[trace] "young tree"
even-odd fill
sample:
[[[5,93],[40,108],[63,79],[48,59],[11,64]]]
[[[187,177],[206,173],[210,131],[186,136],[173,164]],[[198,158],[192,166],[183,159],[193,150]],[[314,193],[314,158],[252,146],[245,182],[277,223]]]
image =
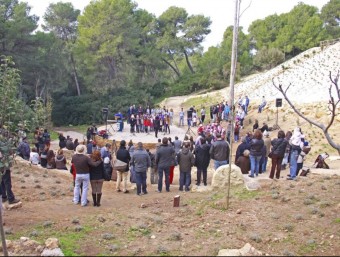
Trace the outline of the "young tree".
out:
[[[283,96],[288,103],[297,115],[304,119],[309,123],[321,129],[323,132],[328,142],[333,148],[337,150],[340,156],[340,144],[336,143],[332,138],[329,133],[329,129],[333,124],[336,116],[339,115],[339,110],[338,105],[340,102],[340,89],[338,84],[340,75],[340,71],[333,77],[330,71],[329,76],[331,83],[328,90],[329,92],[329,98],[328,107],[330,114],[330,119],[327,124],[324,124],[313,120],[304,115],[301,111],[299,111],[289,98],[287,94],[288,89],[291,85],[291,82],[288,86],[284,86],[281,84],[276,84],[273,77],[272,82],[275,88],[283,94]],[[334,97],[333,92],[336,92]]]

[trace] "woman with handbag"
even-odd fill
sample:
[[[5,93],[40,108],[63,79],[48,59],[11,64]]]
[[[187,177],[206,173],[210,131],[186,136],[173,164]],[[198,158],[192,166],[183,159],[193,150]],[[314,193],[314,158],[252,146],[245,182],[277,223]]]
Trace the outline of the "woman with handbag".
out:
[[[285,152],[288,142],[285,137],[285,135],[284,131],[280,130],[276,139],[273,139],[271,143],[272,147],[272,149],[270,155],[272,159],[272,164],[271,171],[269,177],[269,178],[273,179],[275,174],[276,179],[279,179],[280,177],[281,165]],[[275,172],[275,167],[276,169],[276,175]]]

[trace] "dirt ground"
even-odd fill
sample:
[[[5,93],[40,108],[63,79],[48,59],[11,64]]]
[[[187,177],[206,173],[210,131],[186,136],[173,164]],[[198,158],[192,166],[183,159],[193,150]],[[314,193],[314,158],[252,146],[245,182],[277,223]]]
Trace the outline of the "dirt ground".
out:
[[[81,207],[72,203],[73,192],[72,177],[69,171],[48,170],[37,166],[30,166],[27,162],[18,160],[12,170],[13,190],[17,198],[22,199],[22,207],[4,212],[6,239],[15,239],[26,236],[43,243],[48,237],[56,237],[60,240],[61,248],[66,256],[85,255],[174,256],[210,256],[217,255],[219,250],[229,248],[233,249],[240,248],[249,243],[264,254],[286,256],[298,255],[327,256],[339,256],[340,250],[340,159],[331,161],[331,157],[327,162],[332,170],[313,171],[306,177],[299,177],[297,181],[286,181],[287,170],[283,171],[279,180],[268,180],[268,172],[260,175],[257,179],[261,186],[260,190],[248,191],[243,185],[231,187],[230,207],[226,209],[225,201],[226,191],[180,192],[178,188],[178,171],[176,167],[174,182],[169,193],[156,193],[156,185],[148,185],[148,195],[138,196],[132,186],[129,194],[115,192],[115,181],[105,182],[101,207],[92,207],[92,200],[88,207]],[[293,114],[284,114],[279,112],[279,125],[284,130],[292,129],[297,125],[301,126],[312,146],[312,150],[304,164],[310,168],[318,153],[326,151],[331,155],[337,156],[335,150],[330,148],[319,130],[296,118]],[[266,110],[259,115],[253,107],[245,121],[245,127],[241,132],[241,136],[251,129],[254,119],[258,119],[261,125],[265,120],[270,126],[275,122],[276,113]],[[118,140],[133,138],[134,143],[146,140],[145,135],[139,134],[132,136],[127,131],[120,134],[116,133],[114,139]],[[65,131],[64,135],[82,139],[83,135],[72,131]],[[338,124],[330,130],[333,138],[339,138]],[[173,207],[173,200],[175,195],[180,195],[180,207]],[[172,103],[178,107],[183,103],[183,97]],[[196,169],[192,168],[192,184],[195,184]],[[184,129],[180,127],[177,134],[182,138]],[[271,131],[270,137],[275,138],[278,131]],[[69,162],[73,153],[65,151]],[[208,188],[212,177],[212,170],[208,175]],[[150,135],[150,143],[157,139]],[[53,142],[53,147],[57,147],[57,142]],[[91,190],[87,198],[91,200]],[[174,131],[170,136],[176,136]],[[271,167],[270,161],[267,170]]]

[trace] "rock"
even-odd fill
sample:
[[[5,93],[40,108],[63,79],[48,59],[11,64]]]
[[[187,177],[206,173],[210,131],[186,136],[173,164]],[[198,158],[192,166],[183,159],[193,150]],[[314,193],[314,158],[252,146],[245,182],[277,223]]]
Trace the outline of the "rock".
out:
[[[157,237],[154,235],[153,235],[149,238],[154,239]]]
[[[101,216],[99,216],[98,219],[98,221],[103,223],[104,222],[107,220],[103,217]]]
[[[262,252],[255,249],[251,244],[247,243],[240,249],[223,249],[219,251],[218,256],[262,256],[263,254]]]
[[[213,189],[218,189],[216,188],[224,189],[227,187],[228,183],[229,165],[222,165],[224,166],[220,166],[217,170],[213,172],[212,184],[211,184]],[[242,184],[244,183],[243,178],[243,176],[239,167],[233,164],[232,163],[231,170],[231,177],[230,181],[231,185],[237,185]]]
[[[236,212],[236,214],[241,214],[242,212],[241,208],[240,210],[239,208]]]
[[[148,206],[144,203],[141,203],[140,208],[146,208]]]
[[[22,207],[22,203],[20,200],[20,202],[13,204],[8,204],[6,207],[7,210],[10,210],[20,208]]]
[[[221,251],[220,249],[217,256],[242,256],[239,250],[237,249],[222,249]]]
[[[56,238],[48,238],[45,242],[45,244],[46,248],[51,249],[59,248],[59,240]]]
[[[41,252],[41,256],[64,256],[64,255],[61,249],[60,248],[56,248],[54,249],[44,249],[42,253]]]

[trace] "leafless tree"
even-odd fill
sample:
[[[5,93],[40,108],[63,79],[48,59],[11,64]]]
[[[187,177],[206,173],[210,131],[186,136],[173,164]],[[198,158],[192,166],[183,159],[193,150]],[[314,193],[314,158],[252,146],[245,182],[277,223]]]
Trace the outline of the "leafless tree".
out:
[[[331,83],[328,90],[329,91],[329,95],[328,108],[330,116],[330,120],[326,124],[318,122],[309,118],[303,114],[295,106],[292,102],[287,95],[288,90],[291,85],[291,82],[288,86],[284,86],[279,83],[278,86],[275,82],[273,77],[272,82],[275,88],[282,93],[284,98],[297,115],[309,123],[321,129],[323,132],[328,142],[333,148],[337,150],[340,156],[340,144],[336,143],[331,137],[329,133],[329,129],[333,124],[337,115],[339,115],[339,109],[338,105],[340,102],[340,91],[338,83],[339,81],[340,71],[338,71],[336,76],[332,77],[332,73],[329,71],[329,76]],[[334,87],[336,96],[333,96],[332,90]]]

